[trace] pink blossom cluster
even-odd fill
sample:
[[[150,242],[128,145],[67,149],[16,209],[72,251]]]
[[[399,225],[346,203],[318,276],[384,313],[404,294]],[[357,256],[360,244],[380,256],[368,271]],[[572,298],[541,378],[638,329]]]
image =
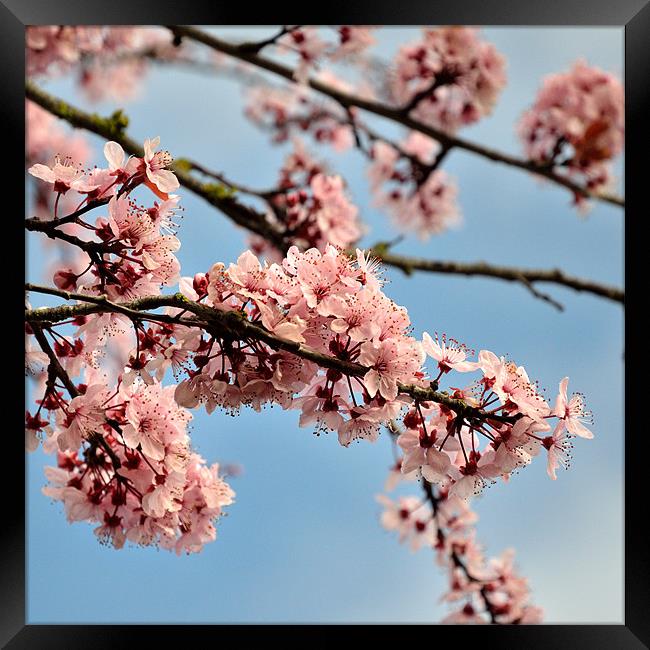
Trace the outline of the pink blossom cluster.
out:
[[[624,98],[623,87],[618,77],[586,64],[581,59],[567,72],[550,75],[546,77],[533,105],[523,115],[518,125],[518,132],[529,159],[540,164],[566,168],[568,174],[584,182],[588,190],[603,190],[612,181],[608,164],[622,149],[624,136]]]
[[[425,546],[435,550],[438,564],[446,569],[450,586],[441,599],[453,606],[453,611],[443,619],[441,623],[480,624],[494,623],[505,624],[530,624],[542,622],[543,610],[529,603],[530,590],[526,579],[518,575],[514,563],[514,550],[508,549],[498,557],[486,559],[480,546],[476,540],[476,532],[473,525],[478,518],[465,501],[452,495],[443,487],[435,492],[428,487],[429,498],[424,500],[413,496],[400,497],[392,499],[385,495],[379,495],[378,499],[384,508],[381,517],[383,528],[398,534],[400,542],[408,542],[413,551]]]
[[[341,249],[349,249],[363,236],[357,207],[348,199],[343,179],[339,176],[329,175],[323,165],[315,161],[307,152],[300,141],[295,140],[294,149],[286,158],[279,175],[278,192],[269,198],[270,209],[267,216],[268,221],[280,225],[290,233],[291,241],[302,250],[314,247],[322,251],[329,244]],[[277,258],[279,254],[267,240],[257,236],[251,239],[252,248],[257,254],[264,253],[271,258]]]
[[[172,334],[181,341],[183,328],[155,324],[151,328],[122,314],[107,312],[75,317],[59,325],[73,330],[70,336],[50,326],[51,350],[67,377],[83,379],[67,397],[44,369],[51,365],[45,352],[33,350],[28,340],[26,361],[44,393],[35,412],[26,411],[26,448],[32,452],[43,439],[46,450],[58,452],[58,467],[48,468],[46,494],[63,502],[69,521],[98,522],[97,537],[119,548],[127,541],[144,545],[154,544],[178,552],[196,552],[216,537],[214,522],[235,495],[218,474],[218,465],[209,466],[191,448],[186,429],[192,415],[174,401],[175,386],[161,386],[167,367],[177,371],[179,361],[170,342]],[[49,222],[69,238],[71,232],[91,234],[92,239],[72,241],[90,261],[81,272],[62,266],[54,273],[54,285],[63,290],[104,297],[115,302],[159,294],[161,285],[177,284],[180,265],[173,254],[181,244],[170,232],[179,197],[167,193],[179,187],[175,175],[167,169],[172,159],[167,152],[157,150],[159,138],[145,141],[143,158],[127,157],[118,143],[108,142],[104,149],[108,167],[85,170],[69,161],[56,159],[52,165],[34,164],[28,171],[57,197]],[[99,363],[116,337],[120,342],[110,350],[119,368],[114,385]],[[149,209],[138,205],[129,195],[143,184],[159,198]],[[61,217],[55,212],[59,197],[74,195],[78,206],[75,213]],[[106,205],[108,215],[89,222],[81,217]],[[132,324],[135,335],[135,347],[123,338]],[[148,373],[143,369],[151,351],[156,358]]]
[[[170,34],[164,28],[124,26],[68,26],[50,25],[46,26],[28,26],[26,30],[26,50],[27,72],[29,76],[49,75],[66,72],[75,66],[79,67],[79,87],[90,101],[99,101],[107,98],[123,100],[131,99],[138,92],[142,79],[148,68],[148,63],[143,57],[127,55],[155,51],[166,57],[174,56],[176,48],[172,47]]]
[[[247,102],[245,112],[248,118],[260,127],[272,133],[274,142],[281,143],[287,141],[294,132],[309,133],[318,143],[331,145],[335,151],[342,152],[352,147],[355,141],[352,129],[341,107],[332,107],[327,110],[314,101],[307,89],[302,86],[276,88],[264,86],[257,86],[247,90]],[[332,75],[321,75],[330,81]]]
[[[299,62],[295,74],[296,81],[306,82],[311,70],[319,66],[320,61],[326,58],[335,61],[354,55],[358,55],[376,42],[372,34],[373,27],[343,25],[336,28],[336,38],[334,42],[321,38],[318,27],[308,26],[301,26],[291,29],[277,41],[280,51],[292,52],[298,54]]]
[[[160,293],[160,286],[177,284],[180,266],[174,254],[180,246],[179,240],[169,233],[173,226],[172,218],[180,197],[169,193],[179,187],[178,179],[167,168],[171,162],[171,157],[167,151],[156,151],[160,138],[144,141],[144,158],[128,157],[117,142],[107,142],[103,150],[109,166],[103,168],[83,169],[68,158],[57,158],[52,165],[37,163],[28,168],[29,173],[46,184],[55,197],[54,218],[70,222],[76,231],[91,232],[97,245],[101,243],[104,254],[100,257],[89,253],[90,263],[81,273],[69,267],[59,269],[53,278],[56,286],[64,290],[107,295],[112,300],[122,300]],[[77,212],[63,216],[58,213],[59,198],[69,193],[76,197],[76,212],[85,211],[88,206],[107,204],[107,215],[97,218],[93,223],[73,218]],[[138,205],[128,194],[139,185],[145,185],[161,200],[149,208]]]
[[[203,458],[191,451],[187,428],[192,415],[173,400],[174,386],[162,387],[158,382],[148,386],[137,383],[128,386],[123,383],[113,392],[101,377],[89,372],[88,385],[82,385],[80,394],[68,402],[55,390],[41,402],[36,418],[42,428],[44,421],[55,420],[46,443],[49,450],[57,449],[57,466],[45,468],[49,484],[42,492],[63,504],[69,522],[86,521],[100,525],[94,530],[100,541],[121,548],[127,540],[138,545],[155,545],[181,553],[199,552],[203,545],[217,538],[214,522],[233,501],[234,493],[219,475],[219,465],[207,466]],[[93,436],[102,436],[101,446],[93,442]],[[40,415],[48,412],[47,420]]]
[[[434,140],[413,130],[399,146],[399,150],[393,145],[381,140],[374,143],[371,153],[371,163],[367,170],[376,204],[387,209],[397,227],[406,232],[416,232],[421,239],[427,239],[432,235],[441,233],[460,222],[460,213],[456,202],[457,188],[446,172],[437,167],[436,160],[441,152],[440,145]]]
[[[206,341],[199,334],[190,346],[200,351],[193,361],[197,369],[188,371],[190,376],[179,384],[176,397],[180,404],[191,408],[203,402],[209,412],[217,406],[233,411],[246,403],[258,409],[267,402],[301,410],[300,426],[315,425],[318,430],[337,430],[341,444],[346,445],[358,438],[376,439],[381,423],[397,415],[402,405],[398,392],[398,381],[411,382],[420,379],[423,356],[421,344],[409,335],[410,322],[406,311],[383,294],[375,263],[359,250],[352,258],[329,244],[323,253],[314,248],[301,252],[293,246],[281,264],[263,264],[248,250],[227,268],[221,263],[215,264],[205,276],[180,285],[188,297],[214,308],[234,312],[281,338],[305,346],[309,351],[323,356],[313,361],[299,358],[290,352],[275,350],[259,341],[242,341],[236,344],[223,340]],[[350,376],[326,364],[328,357],[341,363],[361,364],[367,370]]]
[[[454,26],[424,29],[422,39],[416,43],[401,47],[395,59],[395,68],[392,84],[393,97],[400,105],[407,106],[413,103],[411,116],[433,127],[452,133],[460,127],[474,123],[491,112],[500,92],[506,84],[505,59],[493,45],[480,39],[478,29]]]
[[[461,400],[472,409],[479,409],[463,416],[462,411],[440,403],[417,403],[402,419],[404,429],[396,441],[403,453],[400,463],[400,471],[407,476],[416,471],[431,483],[448,486],[449,494],[466,500],[501,478],[506,480],[519,469],[528,465],[542,451],[546,453],[548,475],[555,481],[557,467],[568,467],[573,437],[592,438],[593,434],[584,424],[591,418],[581,394],[567,395],[568,377],[562,380],[553,407],[549,406],[536,385],[529,378],[524,368],[484,350],[479,352],[477,361],[468,361],[471,351],[456,341],[445,337],[433,339],[425,332],[423,343],[426,354],[437,361],[439,372],[436,382],[451,371],[466,372],[480,371],[482,377],[464,389],[454,389],[452,396]]]

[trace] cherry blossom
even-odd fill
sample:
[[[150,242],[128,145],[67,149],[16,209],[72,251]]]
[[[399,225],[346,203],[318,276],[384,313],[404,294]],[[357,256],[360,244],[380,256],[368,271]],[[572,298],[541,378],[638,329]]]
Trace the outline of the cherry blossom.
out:
[[[53,166],[49,166],[41,164],[36,164],[31,166],[28,171],[31,175],[54,186],[53,191],[60,194],[64,194],[71,189],[78,191],[87,191],[95,189],[98,186],[89,182],[84,173],[80,168],[74,165],[70,159],[62,159],[56,158]]]
[[[423,335],[423,347],[425,352],[434,359],[438,361],[438,367],[443,374],[453,370],[460,372],[466,372],[476,370],[479,363],[465,361],[467,354],[472,352],[452,338],[448,340],[444,334],[441,340],[434,340],[426,331]]]
[[[533,105],[522,116],[517,128],[529,159],[543,165],[557,166],[582,181],[588,189],[597,191],[605,189],[613,182],[608,164],[622,149],[624,134],[624,97],[622,84],[615,76],[579,60],[568,72],[552,74],[546,77]],[[576,194],[576,203],[581,204],[584,198]]]
[[[401,47],[395,60],[395,71],[393,89],[396,100],[404,106],[418,98],[410,113],[419,120],[448,132],[456,131],[460,127],[475,122],[490,112],[506,82],[504,57],[490,43],[480,40],[478,30],[465,27],[424,28],[422,39],[417,43]]]
[[[569,433],[588,439],[593,438],[593,433],[585,427],[582,420],[590,418],[590,413],[585,411],[585,403],[583,395],[578,393],[573,395],[569,401],[567,398],[567,388],[569,379],[566,377],[560,382],[559,389],[559,394],[556,400],[554,411],[554,415],[563,420],[565,426]]]
[[[475,29],[461,27],[426,28],[417,43],[400,48],[383,89],[366,79],[354,85],[323,66],[330,61],[369,72],[373,63],[364,53],[374,42],[373,27],[344,25],[331,28],[284,26],[278,35],[251,47],[299,57],[294,86],[250,89],[247,115],[278,143],[292,141],[273,188],[259,191],[225,181],[228,204],[254,220],[249,250],[183,275],[179,258],[179,175],[185,186],[195,171],[222,182],[222,175],[184,160],[172,167],[172,154],[160,148],[160,136],[144,140],[142,156],[125,153],[138,150],[120,130],[103,147],[105,161],[91,168],[89,147],[81,136],[67,134],[50,115],[29,101],[27,163],[36,214],[28,226],[69,251],[47,268],[54,287],[30,287],[31,301],[39,291],[67,301],[65,308],[26,306],[26,373],[35,380],[25,416],[25,449],[55,454],[56,466],[47,467],[44,493],[61,504],[69,522],[92,522],[97,539],[118,549],[131,543],[193,554],[217,538],[216,525],[236,496],[224,478],[231,472],[198,456],[190,438],[191,408],[234,415],[246,407],[259,412],[269,405],[296,412],[295,423],[318,434],[333,433],[345,452],[391,435],[395,457],[384,488],[388,491],[419,483],[423,496],[380,496],[382,525],[415,551],[429,547],[450,581],[443,599],[452,607],[447,623],[532,623],[541,621],[542,611],[529,603],[528,582],[517,573],[512,550],[487,560],[477,538],[471,500],[497,481],[508,482],[541,456],[553,481],[560,467],[568,469],[574,437],[593,438],[583,395],[567,395],[568,376],[561,380],[557,397],[550,401],[524,365],[485,349],[478,352],[450,337],[421,331],[406,308],[393,300],[380,262],[359,243],[368,230],[341,174],[307,150],[298,132],[341,153],[353,148],[365,158],[374,204],[388,210],[397,228],[426,240],[461,222],[455,182],[441,167],[448,152],[458,144],[452,133],[490,114],[505,83],[505,60]],[[606,164],[622,149],[622,92],[612,76],[580,63],[569,73],[549,78],[519,127],[530,161],[583,177],[586,190],[601,189],[610,178]],[[31,25],[26,34],[28,74],[49,75],[77,69],[81,89],[93,99],[129,97],[148,67],[138,57],[143,53],[169,62],[188,49],[170,45],[169,30]],[[430,125],[440,141],[406,128],[394,141],[374,131],[357,102],[318,100],[306,82],[309,77],[339,93],[379,102],[389,89],[404,126]],[[222,195],[196,177],[204,197]],[[264,208],[249,209],[238,195],[246,195]],[[236,73],[251,73],[245,64]]]
[[[179,183],[175,175],[166,168],[172,163],[171,155],[166,151],[155,151],[160,143],[160,137],[145,140],[143,164],[147,179],[143,182],[162,199],[166,201],[169,197],[168,194],[179,187]]]

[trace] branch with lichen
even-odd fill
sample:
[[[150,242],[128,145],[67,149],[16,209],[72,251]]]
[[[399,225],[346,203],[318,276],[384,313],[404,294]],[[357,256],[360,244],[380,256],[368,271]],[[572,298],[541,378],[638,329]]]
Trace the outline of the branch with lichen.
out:
[[[307,346],[275,335],[259,324],[250,322],[240,310],[221,310],[189,299],[181,293],[144,297],[126,302],[114,303],[105,296],[92,296],[31,284],[25,284],[25,291],[56,296],[68,301],[75,300],[82,304],[47,307],[25,310],[25,321],[32,326],[44,326],[92,314],[105,313],[121,313],[133,319],[148,320],[199,327],[215,337],[225,337],[243,341],[248,340],[263,342],[273,349],[285,351],[303,359],[313,362],[323,368],[336,370],[351,377],[363,377],[370,369],[362,365],[319,352]],[[435,402],[446,407],[468,421],[483,420],[513,421],[517,416],[506,416],[487,413],[468,404],[465,400],[452,397],[446,392],[437,390],[437,383],[433,382],[429,387],[399,384],[399,392],[409,396],[417,402]],[[146,311],[163,307],[179,308],[194,315],[196,319],[188,318],[181,320],[169,314],[157,314]]]

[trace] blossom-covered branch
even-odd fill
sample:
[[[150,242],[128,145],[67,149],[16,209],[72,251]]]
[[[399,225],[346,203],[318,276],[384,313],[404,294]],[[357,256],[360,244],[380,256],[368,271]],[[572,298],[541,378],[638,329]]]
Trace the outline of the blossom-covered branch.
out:
[[[624,208],[624,198],[602,192],[594,192],[556,171],[552,165],[541,164],[532,160],[524,160],[448,133],[411,117],[410,101],[405,107],[395,107],[341,90],[318,79],[308,79],[306,82],[309,87],[334,100],[344,109],[357,108],[388,119],[434,139],[446,149],[456,148],[467,151],[492,161],[501,163],[533,173],[549,181],[569,189],[575,196],[600,200]],[[191,26],[170,26],[169,28],[175,36],[200,42],[216,51],[241,60],[277,75],[294,83],[296,78],[294,70],[284,65]]]
[[[542,622],[543,610],[532,605],[528,601],[530,593],[526,580],[518,575],[514,566],[514,550],[508,549],[499,557],[486,560],[476,538],[475,523],[478,517],[466,501],[449,494],[448,487],[434,485],[425,479],[419,478],[424,499],[409,495],[393,498],[381,493],[377,499],[384,509],[381,516],[381,524],[389,531],[398,533],[399,542],[408,543],[413,552],[427,546],[435,551],[438,565],[447,571],[450,586],[441,599],[453,606],[455,610],[443,619],[442,623],[501,624],[528,624]],[[398,480],[419,480],[413,471],[406,478],[399,472],[402,459],[398,458],[384,488],[388,492],[395,488]]]
[[[283,350],[303,359],[314,362],[323,368],[336,370],[351,377],[364,377],[370,369],[360,364],[319,352],[297,342],[275,335],[262,326],[246,320],[239,311],[216,309],[189,299],[183,294],[148,296],[124,303],[116,303],[103,296],[86,295],[27,283],[24,291],[61,297],[69,301],[74,300],[83,303],[25,310],[25,321],[31,325],[40,324],[50,325],[64,321],[73,320],[93,314],[112,313],[122,314],[132,319],[195,327],[201,328],[216,337],[230,337],[243,342],[250,340],[263,342],[276,350]],[[432,387],[399,384],[399,392],[424,401],[431,401],[442,404],[455,412],[469,414],[478,419],[494,417],[474,408],[464,401],[453,397]],[[196,319],[148,312],[161,307],[174,307],[196,315]]]
[[[180,406],[237,409],[246,403],[258,408],[268,402],[302,410],[301,424],[316,423],[319,430],[336,430],[342,445],[361,438],[375,440],[382,423],[394,418],[411,402],[425,430],[416,446],[429,453],[416,457],[440,479],[452,481],[451,491],[465,498],[480,490],[485,482],[527,463],[541,445],[554,450],[565,449],[565,430],[589,438],[591,434],[580,421],[586,416],[580,398],[567,402],[565,383],[553,410],[522,368],[481,350],[477,362],[466,360],[474,352],[446,337],[433,339],[425,332],[422,342],[411,336],[408,313],[383,294],[379,263],[358,249],[354,258],[327,244],[324,252],[291,247],[281,264],[263,264],[249,251],[228,267],[218,262],[207,272],[181,282],[181,292],[170,297],[151,292],[156,286],[173,284],[178,277],[177,238],[159,233],[162,227],[169,228],[169,214],[178,199],[166,193],[179,185],[169,167],[171,156],[157,149],[159,138],[145,141],[143,158],[126,158],[117,142],[108,142],[103,149],[110,167],[86,173],[68,164],[32,165],[30,173],[50,186],[56,196],[53,232],[72,225],[93,231],[98,240],[92,252],[81,246],[91,262],[80,272],[61,269],[54,276],[58,288],[43,291],[89,304],[26,311],[28,320],[45,325],[53,337],[57,324],[75,325],[84,336],[57,341],[58,353],[78,372],[84,359],[95,365],[96,345],[124,318],[132,324],[136,338],[135,351],[128,346],[118,381],[130,386],[139,377],[148,385],[162,380],[166,367],[188,373],[174,391]],[[89,210],[72,223],[55,215],[58,199],[73,191],[83,197],[80,206],[93,202],[108,209],[108,216],[88,223]],[[451,369],[461,372],[482,371],[483,379],[474,386],[448,393],[438,391],[439,382]],[[128,197],[137,187],[146,187],[165,202],[145,210]],[[429,379],[422,366],[426,353],[438,361],[438,375]],[[543,439],[534,432],[550,430],[547,418],[559,418],[554,434]],[[167,306],[164,319],[140,310]],[[477,436],[486,438],[494,448],[479,453]],[[462,452],[453,463],[447,455],[458,443]],[[429,432],[424,424],[424,412],[433,413]],[[447,432],[439,446],[436,432],[440,426]],[[496,451],[495,440],[509,441]],[[155,323],[146,330],[144,321]]]

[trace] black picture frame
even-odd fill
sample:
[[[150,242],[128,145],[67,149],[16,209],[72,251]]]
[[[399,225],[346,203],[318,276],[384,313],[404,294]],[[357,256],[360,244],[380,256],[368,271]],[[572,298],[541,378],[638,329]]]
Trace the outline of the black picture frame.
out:
[[[86,0],[0,0],[0,21],[3,76],[1,111],[6,148],[2,158],[13,161],[5,171],[7,181],[14,178],[16,188],[24,184],[23,168],[15,162],[24,155],[24,28],[31,24],[250,24],[253,17],[258,25],[294,22],[309,24],[377,24],[410,25],[428,24],[617,26],[625,29],[626,154],[625,177],[626,211],[625,266],[626,291],[625,338],[629,354],[626,365],[626,385],[632,394],[626,397],[625,478],[625,620],[621,625],[563,625],[474,627],[442,626],[434,633],[426,631],[428,643],[438,642],[437,633],[452,636],[459,645],[474,641],[510,648],[646,648],[650,646],[649,554],[644,519],[648,511],[643,480],[648,471],[647,438],[643,399],[644,384],[633,379],[632,370],[645,350],[640,339],[637,344],[634,330],[643,326],[643,314],[635,299],[644,279],[643,248],[645,240],[636,230],[641,228],[644,174],[643,154],[648,155],[647,123],[650,70],[650,7],[647,0],[547,0],[543,2],[514,0],[445,0],[391,3],[386,2],[326,3],[310,6],[309,15],[283,12],[273,3],[253,10],[250,5],[212,3],[204,1],[141,0],[137,2]],[[186,645],[194,634],[205,634],[215,642],[213,626],[159,626],[147,625],[115,626],[25,625],[25,505],[21,498],[20,463],[16,479],[5,473],[1,532],[0,641],[6,648],[121,648],[143,643],[165,648],[180,641]],[[24,454],[23,437],[19,434],[23,411],[10,398],[4,408],[10,410],[17,423],[7,435],[12,460]],[[18,217],[6,208],[3,215],[13,226],[5,229],[4,251],[25,250]],[[24,333],[17,317],[4,319],[12,331],[5,340],[7,348],[17,351],[15,362],[19,364]],[[4,289],[7,300],[15,298],[16,313],[24,307],[24,297],[17,281]],[[357,638],[367,641],[370,631],[353,625],[344,631],[352,643]],[[296,626],[290,631],[313,643],[312,626]],[[402,642],[423,631],[417,625],[399,631]],[[230,631],[236,626],[219,626],[218,634]],[[340,626],[326,626],[318,632],[335,631]],[[254,632],[266,626],[250,626]]]

